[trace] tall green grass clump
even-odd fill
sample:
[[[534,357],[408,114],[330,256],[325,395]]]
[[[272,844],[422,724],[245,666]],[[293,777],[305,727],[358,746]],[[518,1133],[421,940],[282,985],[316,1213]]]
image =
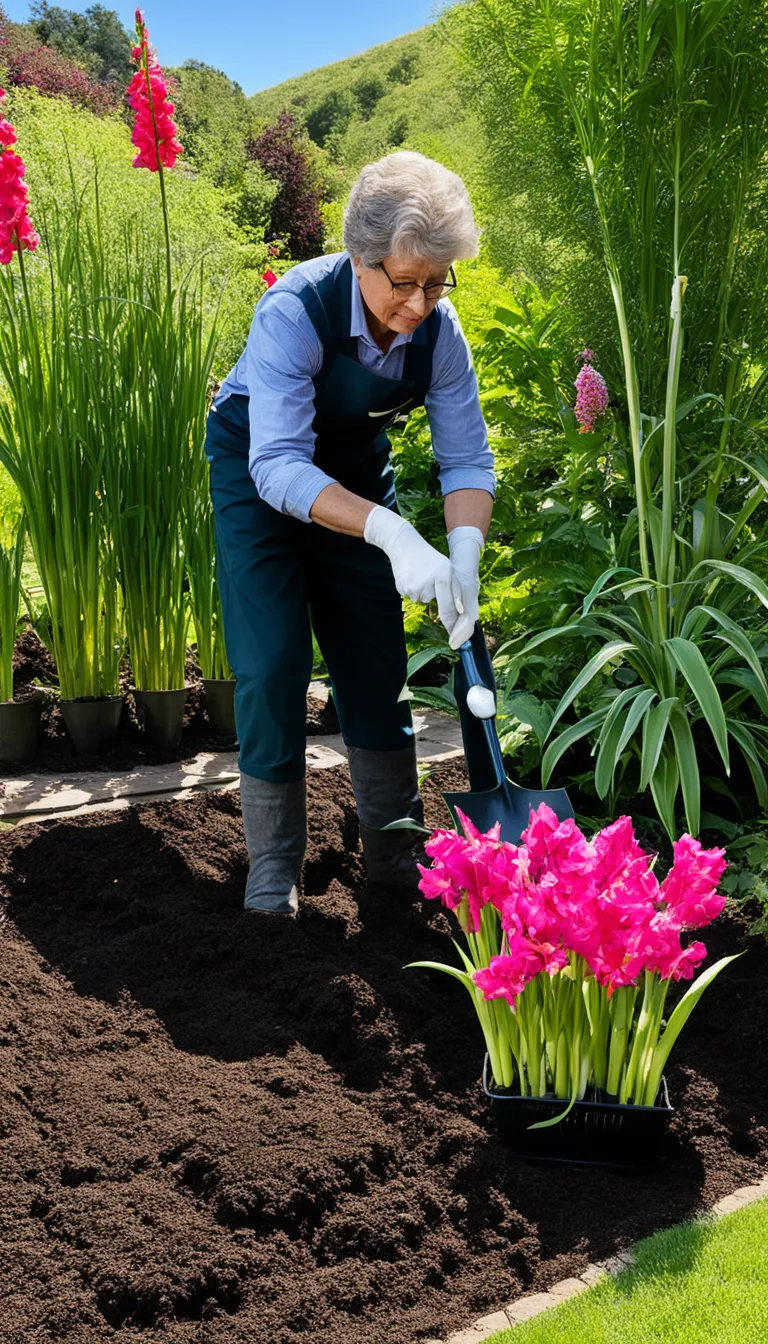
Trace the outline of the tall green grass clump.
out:
[[[27,529],[50,611],[53,649],[64,699],[117,693],[120,644],[120,619],[115,552],[108,524],[103,488],[105,460],[112,447],[112,427],[103,421],[104,391],[114,379],[113,351],[114,320],[109,307],[98,299],[113,292],[114,276],[98,240],[76,210],[71,216],[55,209],[41,222],[48,249],[4,269],[0,279],[0,367],[6,394],[0,401],[0,461],[13,479],[24,505]]]

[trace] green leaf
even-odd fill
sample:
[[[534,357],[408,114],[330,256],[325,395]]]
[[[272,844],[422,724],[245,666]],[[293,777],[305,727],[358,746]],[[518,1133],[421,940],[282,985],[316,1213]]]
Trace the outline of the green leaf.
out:
[[[419,670],[437,657],[445,656],[446,650],[444,646],[435,645],[420,649],[408,659],[406,678],[406,682]]]
[[[679,783],[679,775],[676,757],[672,752],[665,751],[661,756],[650,782],[651,792],[659,815],[670,838],[674,840],[676,836],[676,828],[674,807]]]
[[[629,709],[623,730],[617,748],[617,761],[620,760],[626,747],[652,703],[656,698],[656,691],[652,688],[643,688]]]
[[[688,683],[711,730],[725,767],[726,773],[730,772],[727,732],[721,700],[700,650],[692,641],[677,636],[664,641],[664,647],[668,649],[673,659]]]
[[[641,766],[640,791],[644,791],[648,786],[656,768],[662,748],[671,711],[674,705],[679,704],[678,697],[671,697],[663,700],[650,709],[645,719],[644,726]]]
[[[729,733],[741,749],[751,775],[757,798],[762,809],[768,809],[768,787],[758,751],[753,735],[748,726],[741,721],[729,718],[727,724]]]
[[[471,976],[476,968],[473,962],[458,942],[452,938],[451,940],[459,955],[464,965],[465,971]]]
[[[629,703],[640,694],[641,689],[637,684],[633,684],[617,695],[612,701],[606,715],[604,723],[598,738],[597,747],[600,747],[610,732],[616,720]]]
[[[560,758],[571,745],[593,731],[603,721],[606,711],[598,710],[586,716],[577,723],[570,726],[551,743],[543,755],[541,768],[542,785],[546,788],[555,766]]]
[[[534,649],[551,640],[565,636],[576,635],[584,637],[596,634],[595,625],[579,619],[562,626],[550,628],[534,636],[529,642],[515,657],[522,659],[527,657]]]
[[[718,608],[702,604],[692,609],[686,617],[681,634],[685,637],[694,623],[696,614],[701,612],[717,623],[726,634],[718,638],[725,638],[727,643],[745,659],[763,688],[766,698],[768,698],[768,686],[760,660],[749,637],[744,629]]]
[[[569,706],[606,664],[625,653],[636,649],[636,645],[626,641],[611,641],[593,656],[573,681],[557,707],[551,727],[555,724]]]
[[[691,836],[696,836],[700,828],[700,777],[696,752],[687,712],[678,705],[673,707],[670,717],[670,725],[675,747],[688,829]]]
[[[428,835],[432,834],[430,828],[423,826],[411,818],[407,818],[398,819],[380,828],[382,831],[411,830]]]
[[[602,739],[595,769],[595,787],[599,797],[604,798],[608,793],[612,785],[618,759],[618,743],[622,735],[623,723],[620,713],[614,717],[609,730]]]
[[[419,968],[435,970],[443,972],[451,976],[460,982],[470,993],[474,997],[476,988],[469,974],[455,967],[445,964],[428,961],[418,961],[418,962],[406,964],[405,969]]]
[[[768,700],[763,687],[751,670],[743,667],[726,667],[724,670],[717,672],[714,679],[717,685],[728,685],[735,686],[745,691],[754,698],[759,708],[763,714],[768,715]]]
[[[552,713],[551,706],[542,702],[531,692],[519,691],[504,697],[501,708],[504,718],[512,717],[517,718],[521,725],[529,727],[535,735],[540,747],[542,747],[549,729]]]
[[[723,969],[744,953],[738,953],[723,958],[698,976],[677,1004],[655,1049],[645,1096],[645,1104],[653,1105],[657,1096],[663,1070],[672,1048],[705,990]]]
[[[638,571],[624,566],[615,566],[604,571],[596,581],[584,600],[582,608],[582,615],[586,616],[595,600],[612,578],[621,573],[638,577]]]
[[[704,560],[694,567],[688,577],[690,581],[697,569],[704,566],[712,571],[726,574],[735,581],[753,593],[764,606],[768,609],[768,586],[750,570],[736,564],[722,560]]]

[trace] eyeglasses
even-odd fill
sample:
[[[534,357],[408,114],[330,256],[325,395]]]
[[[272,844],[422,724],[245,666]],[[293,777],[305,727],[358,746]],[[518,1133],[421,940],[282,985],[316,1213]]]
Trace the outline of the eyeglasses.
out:
[[[457,283],[453,267],[449,266],[450,281],[421,285],[414,281],[394,282],[389,275],[383,263],[379,263],[377,268],[381,270],[389,282],[393,291],[405,298],[414,294],[419,288],[423,291],[427,302],[435,302],[450,293],[457,287]]]

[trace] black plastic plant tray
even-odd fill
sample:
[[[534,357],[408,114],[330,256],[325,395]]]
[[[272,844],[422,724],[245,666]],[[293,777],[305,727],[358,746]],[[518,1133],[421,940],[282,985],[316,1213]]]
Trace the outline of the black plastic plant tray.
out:
[[[530,1129],[531,1125],[552,1118],[565,1110],[568,1101],[552,1097],[523,1097],[500,1088],[491,1090],[489,1058],[486,1054],[483,1073],[483,1088],[490,1101],[490,1114],[499,1135],[515,1154],[529,1161],[574,1163],[630,1170],[648,1169],[654,1166],[663,1152],[669,1119],[673,1112],[664,1078],[662,1078],[656,1106],[640,1106],[607,1101],[595,1095],[577,1102],[560,1122],[545,1129]]]

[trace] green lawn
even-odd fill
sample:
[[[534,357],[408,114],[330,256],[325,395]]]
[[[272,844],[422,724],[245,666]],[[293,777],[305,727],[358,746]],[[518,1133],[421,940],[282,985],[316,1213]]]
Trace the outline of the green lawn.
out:
[[[763,1199],[717,1222],[696,1221],[654,1235],[637,1246],[637,1264],[616,1279],[604,1279],[595,1288],[530,1322],[494,1335],[488,1344],[768,1344],[768,1200]]]

